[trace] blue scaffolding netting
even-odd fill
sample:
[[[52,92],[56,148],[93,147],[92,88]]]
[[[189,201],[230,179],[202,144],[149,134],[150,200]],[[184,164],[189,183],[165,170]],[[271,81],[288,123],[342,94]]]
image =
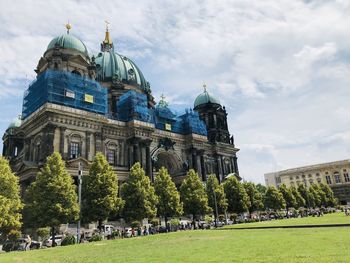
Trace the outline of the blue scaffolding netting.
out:
[[[25,92],[23,102],[22,117],[24,120],[44,104],[48,102],[88,111],[103,115],[110,118],[108,111],[108,98],[107,89],[95,81],[69,72],[47,70],[36,78]],[[185,135],[193,133],[201,135],[207,136],[207,131],[205,123],[199,117],[198,111],[186,110],[185,114],[178,116],[171,111],[167,105],[158,106],[154,108],[149,108],[147,98],[145,94],[130,90],[121,96],[116,103],[116,119],[127,122],[133,120],[137,120],[154,124],[157,129],[159,129]]]
[[[24,94],[22,114],[22,119],[26,118],[41,106],[47,102],[58,104],[101,114],[106,115],[107,113],[107,89],[103,87],[96,81],[69,72],[48,70],[37,77],[37,78],[29,87]]]

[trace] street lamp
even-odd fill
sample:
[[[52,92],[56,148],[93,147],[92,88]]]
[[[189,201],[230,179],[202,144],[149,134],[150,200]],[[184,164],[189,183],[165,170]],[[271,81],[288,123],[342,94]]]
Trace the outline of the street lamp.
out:
[[[81,194],[82,180],[81,175],[82,177],[82,166],[81,162],[79,162],[78,173],[78,195],[79,213],[79,218],[77,226],[77,241],[78,245],[80,242],[80,238],[81,238],[80,234],[81,222]]]
[[[217,203],[215,189],[213,189],[214,200],[215,208],[215,212],[216,216],[215,221],[215,228],[217,228],[218,213]]]

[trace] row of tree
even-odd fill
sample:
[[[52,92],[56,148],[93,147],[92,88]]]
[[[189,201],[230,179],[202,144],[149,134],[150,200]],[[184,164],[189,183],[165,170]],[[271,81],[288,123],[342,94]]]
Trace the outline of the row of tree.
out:
[[[131,169],[127,181],[122,184],[118,194],[118,178],[102,153],[97,153],[89,169],[89,174],[83,177],[82,192],[82,209],[79,208],[76,187],[72,178],[65,168],[65,164],[58,152],[48,157],[45,165],[37,175],[35,180],[25,192],[24,209],[20,198],[18,180],[16,176],[12,173],[7,161],[0,157],[0,214],[0,230],[5,236],[13,229],[19,229],[21,225],[22,213],[25,226],[38,227],[51,227],[52,235],[59,224],[77,221],[80,217],[83,222],[98,222],[100,226],[107,218],[119,216],[124,218],[127,222],[140,221],[144,218],[164,217],[165,221],[174,216],[179,216],[183,214],[192,215],[193,219],[201,215],[213,213],[215,217],[226,212],[239,214],[246,212],[252,213],[256,211],[267,210],[275,210],[306,207],[334,206],[336,202],[332,190],[325,184],[315,184],[307,188],[303,185],[288,188],[282,184],[278,191],[275,187],[266,187],[249,182],[241,183],[233,176],[226,179],[223,184],[219,184],[215,175],[209,175],[205,185],[194,170],[190,170],[180,186],[179,192],[165,167],[160,169],[153,185],[138,162]]]

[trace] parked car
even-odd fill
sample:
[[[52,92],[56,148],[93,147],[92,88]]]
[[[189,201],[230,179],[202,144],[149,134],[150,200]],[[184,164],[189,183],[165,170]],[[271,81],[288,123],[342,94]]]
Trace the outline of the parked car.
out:
[[[6,252],[15,251],[24,251],[26,250],[27,240],[24,238],[20,238],[14,241],[7,240],[3,245],[2,250]]]
[[[57,246],[60,246],[63,239],[63,235],[55,235],[55,242]],[[47,247],[52,247],[52,245],[53,237],[51,236],[50,238],[45,241],[43,245]]]

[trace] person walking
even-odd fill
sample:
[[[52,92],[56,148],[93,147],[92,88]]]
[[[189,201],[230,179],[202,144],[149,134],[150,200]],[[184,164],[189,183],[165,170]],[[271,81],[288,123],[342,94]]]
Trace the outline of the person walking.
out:
[[[30,246],[32,242],[32,241],[29,235],[27,235],[26,238],[26,243],[25,250],[27,250],[25,251],[30,250]]]

